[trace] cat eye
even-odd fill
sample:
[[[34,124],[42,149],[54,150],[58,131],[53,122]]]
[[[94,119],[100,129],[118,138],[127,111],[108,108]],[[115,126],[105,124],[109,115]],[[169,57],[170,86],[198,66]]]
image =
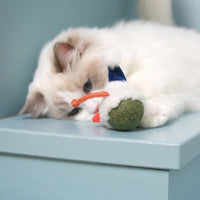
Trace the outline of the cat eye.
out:
[[[69,118],[70,116],[74,116],[74,115],[78,114],[81,109],[82,108],[77,107],[75,108],[68,113]]]
[[[92,87],[92,83],[89,78],[87,81],[83,86],[83,91],[87,93],[89,93],[91,91]]]

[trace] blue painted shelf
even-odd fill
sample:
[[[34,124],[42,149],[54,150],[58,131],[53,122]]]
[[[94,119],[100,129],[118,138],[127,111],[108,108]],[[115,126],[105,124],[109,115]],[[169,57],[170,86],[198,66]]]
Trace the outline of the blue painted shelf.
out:
[[[51,119],[31,119],[26,116],[19,116],[0,120],[0,152],[22,154],[37,156],[42,156],[50,158],[54,158],[74,160],[94,162],[112,164],[132,166],[136,166],[171,169],[179,169],[200,154],[200,113],[194,113],[192,114],[187,114],[163,127],[152,129],[137,129],[131,132],[121,132],[107,129],[100,124],[85,122],[68,121]]]
[[[184,200],[190,197],[195,200],[200,198],[200,191],[199,193],[200,181],[195,177],[200,176],[200,113],[183,114],[183,116],[167,124],[163,127],[151,129],[136,129],[130,132],[123,132],[111,130],[104,127],[100,124],[89,122],[82,122],[58,120],[45,118],[41,119],[31,119],[29,115],[22,116],[18,116],[0,120],[0,194],[4,194],[4,199],[15,199],[16,196],[23,200],[21,193],[24,187],[32,188],[32,183],[28,184],[39,171],[34,169],[35,164],[40,170],[41,184],[48,184],[45,179],[51,175],[56,182],[63,181],[63,183],[74,189],[73,192],[65,192],[65,188],[57,188],[55,192],[64,194],[59,198],[83,199],[82,197],[90,199],[129,199],[129,197],[142,200],[151,197],[155,200],[174,200],[180,199]],[[41,185],[36,186],[37,194],[28,194],[33,199],[42,199],[47,198],[47,193],[50,192],[52,185],[46,186],[49,191],[40,191]],[[75,187],[86,187],[85,184],[88,188],[93,187],[95,183],[97,188],[88,196],[83,192],[80,196],[76,196],[75,192]],[[109,194],[100,195],[98,188],[103,184],[114,191]],[[107,174],[105,178],[106,182],[102,184],[99,179],[103,174]],[[126,190],[127,198],[122,198],[122,189]],[[65,181],[60,179],[59,171],[63,171],[63,177],[65,177]],[[23,180],[25,185],[16,185],[19,179]],[[25,167],[24,173],[19,174],[17,170]],[[72,178],[70,173],[74,174],[77,169],[80,172]],[[54,169],[55,175],[48,171],[49,167]],[[87,179],[86,183],[82,183],[81,175]],[[8,191],[14,187],[13,197]],[[149,192],[142,194],[145,187]],[[97,175],[96,180],[90,177]],[[10,185],[10,177],[14,185]],[[133,188],[138,188],[133,193]],[[1,180],[7,180],[8,184]],[[190,187],[193,183],[196,187]],[[128,180],[129,186],[125,185]],[[115,175],[111,174],[116,170]],[[46,161],[45,165],[41,164]]]

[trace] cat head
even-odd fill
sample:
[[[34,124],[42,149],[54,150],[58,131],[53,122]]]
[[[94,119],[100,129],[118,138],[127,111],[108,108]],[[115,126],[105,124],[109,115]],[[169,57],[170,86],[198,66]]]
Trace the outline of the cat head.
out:
[[[25,104],[20,113],[21,114],[31,113],[33,117],[37,118],[40,117],[51,117],[63,119],[77,119],[79,120],[91,118],[98,109],[99,100],[95,100],[82,105],[77,108],[73,108],[70,103],[75,98],[79,98],[90,92],[103,89],[107,82],[108,76],[107,66],[105,64],[100,53],[101,49],[96,31],[89,31],[86,29],[73,29],[62,33],[52,41],[45,46],[41,52],[37,68],[32,82],[29,86],[29,89]]]

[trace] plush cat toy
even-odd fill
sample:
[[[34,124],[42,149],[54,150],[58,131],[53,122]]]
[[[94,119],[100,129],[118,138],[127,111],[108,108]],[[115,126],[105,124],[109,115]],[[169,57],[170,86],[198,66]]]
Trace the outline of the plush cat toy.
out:
[[[99,107],[99,112],[95,114],[93,118],[93,122],[102,122],[106,127],[111,128],[117,130],[126,131],[131,130],[137,127],[140,123],[144,114],[145,106],[145,97],[141,94],[129,84],[128,84],[124,75],[120,67],[115,63],[110,64],[114,56],[110,59],[110,54],[108,59],[104,55],[104,60],[108,67],[108,77],[109,81],[105,87],[105,91],[99,92],[91,93],[77,100],[77,99],[72,100],[71,104],[74,108],[78,106],[83,102],[89,99],[93,98],[104,97]]]

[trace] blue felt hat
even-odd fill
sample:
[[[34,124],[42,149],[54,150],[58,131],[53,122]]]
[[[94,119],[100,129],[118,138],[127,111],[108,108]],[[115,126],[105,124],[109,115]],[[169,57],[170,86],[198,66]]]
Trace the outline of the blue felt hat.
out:
[[[126,78],[123,72],[119,66],[114,66],[116,67],[108,67],[108,74],[109,82],[112,81],[126,81]]]

